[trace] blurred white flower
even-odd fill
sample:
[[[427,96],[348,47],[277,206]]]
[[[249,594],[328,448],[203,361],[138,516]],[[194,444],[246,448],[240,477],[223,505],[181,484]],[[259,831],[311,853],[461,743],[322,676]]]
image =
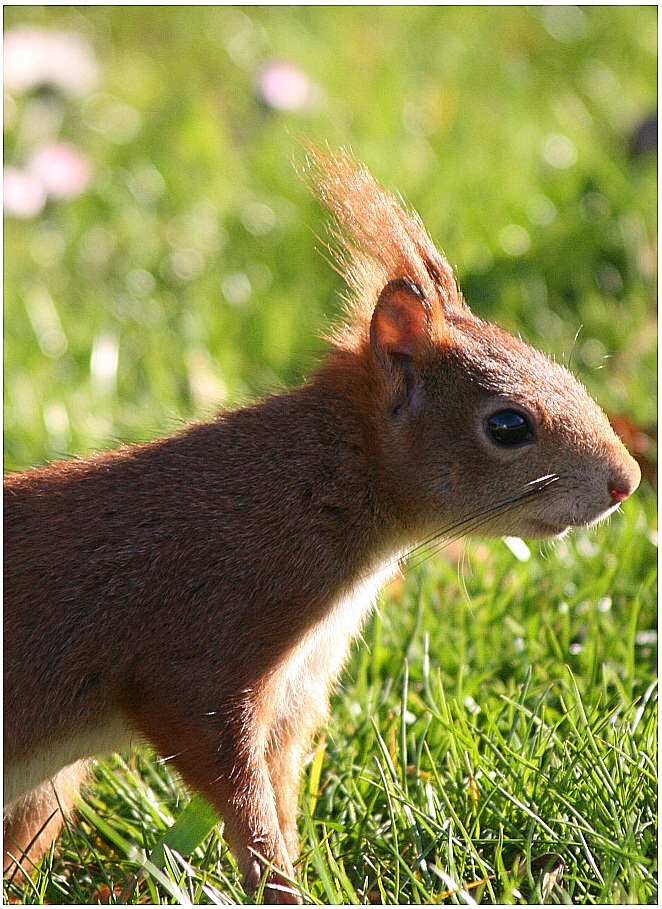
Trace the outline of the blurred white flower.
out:
[[[322,92],[319,86],[310,79],[305,72],[293,64],[282,61],[270,61],[258,73],[256,79],[256,92],[264,104],[274,109],[301,112],[308,112],[319,106],[322,96]]]
[[[54,31],[25,26],[10,29],[5,35],[3,42],[3,64],[4,88],[10,94],[25,93],[45,85],[60,90],[63,94],[75,97],[82,97],[91,91],[96,82],[98,67],[93,51],[82,35],[72,32]]]
[[[577,160],[578,155],[577,150],[574,144],[567,136],[560,134],[555,134],[548,137],[543,148],[543,156],[546,162],[556,169],[565,169],[572,166]]]

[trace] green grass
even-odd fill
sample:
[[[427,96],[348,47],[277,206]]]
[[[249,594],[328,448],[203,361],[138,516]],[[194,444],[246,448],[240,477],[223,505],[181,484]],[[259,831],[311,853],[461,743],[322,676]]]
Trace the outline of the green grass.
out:
[[[306,901],[381,903],[466,902],[657,903],[656,524],[654,426],[656,418],[656,158],[630,154],[631,135],[656,104],[656,11],[654,7],[528,8],[287,8],[16,7],[5,9],[5,27],[27,22],[74,29],[87,37],[102,67],[94,95],[78,101],[41,98],[59,113],[58,135],[74,143],[94,162],[94,182],[78,200],[51,204],[36,220],[5,219],[4,338],[5,470],[152,436],[303,377],[321,346],[319,334],[340,313],[342,285],[323,258],[324,215],[291,164],[303,158],[298,139],[350,145],[383,182],[416,207],[452,262],[474,311],[516,332],[572,366],[610,414],[626,419],[645,471],[643,486],[606,525],[531,549],[531,558],[521,562],[504,542],[451,544],[392,584],[353,652],[324,735],[306,770],[301,799],[302,858],[297,870]],[[6,900],[42,903],[247,901],[218,830],[180,857],[170,852],[166,872],[145,863],[160,839],[179,844],[199,838],[194,824],[179,820],[189,797],[155,756],[139,753],[98,761],[80,813],[27,886],[7,885]],[[322,103],[307,114],[266,109],[251,89],[260,63],[275,58],[291,59],[322,89]],[[5,100],[6,163],[22,167],[32,147],[38,98],[19,95]],[[133,135],[113,133],[111,113],[128,104],[138,126]],[[116,370],[98,371],[92,352],[117,350]],[[561,167],[553,149],[572,153]]]

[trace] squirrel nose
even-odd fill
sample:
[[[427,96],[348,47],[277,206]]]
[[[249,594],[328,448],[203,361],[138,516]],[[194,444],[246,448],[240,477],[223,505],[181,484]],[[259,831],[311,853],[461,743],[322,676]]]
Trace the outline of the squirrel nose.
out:
[[[628,463],[620,470],[614,472],[609,484],[609,491],[614,504],[619,504],[627,499],[635,491],[639,484],[641,477],[640,469],[635,459],[629,458]]]

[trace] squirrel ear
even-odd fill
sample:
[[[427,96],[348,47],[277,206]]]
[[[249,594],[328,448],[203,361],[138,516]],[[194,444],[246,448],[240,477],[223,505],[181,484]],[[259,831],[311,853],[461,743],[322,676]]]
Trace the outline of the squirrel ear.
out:
[[[382,290],[373,313],[370,328],[370,339],[373,349],[385,352],[390,355],[413,356],[424,346],[430,335],[430,307],[421,289],[413,282],[405,278],[391,280]]]

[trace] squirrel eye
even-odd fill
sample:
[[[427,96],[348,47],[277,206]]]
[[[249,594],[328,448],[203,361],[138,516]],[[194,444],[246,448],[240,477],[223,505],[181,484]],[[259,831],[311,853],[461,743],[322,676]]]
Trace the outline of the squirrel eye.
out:
[[[532,439],[532,430],[528,419],[518,411],[506,409],[498,412],[489,417],[486,422],[488,435],[494,443],[503,446],[518,446]]]

